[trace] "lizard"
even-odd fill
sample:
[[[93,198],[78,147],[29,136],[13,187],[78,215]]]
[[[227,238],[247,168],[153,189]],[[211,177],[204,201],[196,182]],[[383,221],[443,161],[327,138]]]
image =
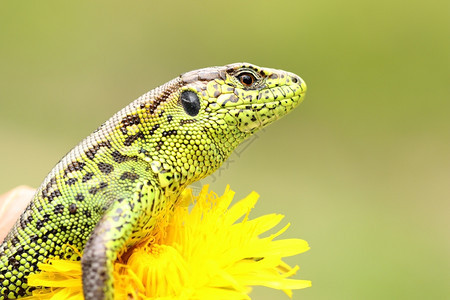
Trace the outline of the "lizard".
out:
[[[48,258],[56,257],[73,260],[81,260],[83,293],[86,299],[114,299],[113,264],[120,249],[134,245],[147,236],[158,221],[158,215],[175,205],[178,197],[187,186],[213,173],[228,157],[239,144],[257,131],[290,112],[303,101],[307,86],[299,76],[286,71],[260,67],[247,63],[235,63],[224,66],[205,68],[185,73],[143,95],[118,112],[63,157],[49,173],[26,208],[10,231],[0,247],[0,299],[14,299],[32,294],[33,287],[27,286],[27,276],[39,271],[38,264]],[[83,251],[81,256],[68,248],[66,243]]]

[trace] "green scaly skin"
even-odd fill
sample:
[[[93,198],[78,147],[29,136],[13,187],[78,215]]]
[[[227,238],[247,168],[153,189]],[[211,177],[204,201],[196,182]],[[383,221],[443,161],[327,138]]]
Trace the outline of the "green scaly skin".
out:
[[[142,96],[117,113],[66,155],[54,168],[46,178],[25,210],[0,247],[0,299],[12,299],[31,294],[32,289],[27,284],[27,276],[38,271],[37,264],[47,258],[58,257],[82,261],[84,297],[88,299],[113,299],[112,266],[119,250],[132,245],[148,235],[162,213],[174,205],[181,192],[190,184],[214,172],[240,143],[258,130],[285,115],[293,109],[303,100],[306,86],[303,80],[295,74],[279,70],[258,67],[247,63],[239,63],[220,67],[206,68],[186,73]],[[75,253],[65,244],[70,244],[83,251],[82,259]]]

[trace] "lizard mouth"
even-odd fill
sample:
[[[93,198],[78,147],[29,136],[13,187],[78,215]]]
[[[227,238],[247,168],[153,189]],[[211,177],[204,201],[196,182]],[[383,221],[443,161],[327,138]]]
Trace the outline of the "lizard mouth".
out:
[[[300,104],[304,100],[306,91],[306,84],[302,79],[299,83],[291,86],[275,87],[263,90],[259,92],[256,103],[245,103],[245,96],[243,103],[234,103],[228,107],[227,119],[230,121],[243,132],[252,132],[262,128],[279,119],[287,114]]]
[[[250,132],[255,131],[264,127],[286,115],[296,107],[303,101],[305,92],[303,92],[291,98],[277,100],[273,100],[266,102],[242,105],[236,105],[229,108],[226,119],[238,127],[241,132]]]
[[[295,78],[299,79],[293,84],[281,86],[275,85],[267,86],[263,89],[258,90],[236,91],[219,95],[216,102],[210,102],[207,109],[223,115],[223,119],[229,126],[236,127],[242,132],[253,132],[264,127],[287,114],[300,104],[303,100],[307,89],[304,81],[298,77]]]

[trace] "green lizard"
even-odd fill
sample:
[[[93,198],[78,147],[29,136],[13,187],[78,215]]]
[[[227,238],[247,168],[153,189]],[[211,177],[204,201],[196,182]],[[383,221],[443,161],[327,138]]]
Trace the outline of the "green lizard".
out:
[[[112,274],[112,265],[120,249],[131,246],[146,236],[158,221],[159,212],[175,205],[177,198],[186,186],[214,172],[240,143],[258,130],[285,115],[302,102],[306,88],[304,81],[297,75],[284,71],[260,67],[246,63],[238,63],[220,67],[206,68],[186,73],[142,96],[114,115],[66,155],[51,171],[0,247],[0,299],[12,299],[31,294],[32,289],[27,284],[27,276],[38,271],[38,263],[49,257],[60,257],[76,260],[81,259],[83,276],[83,291],[86,299],[112,299],[114,294]],[[83,250],[82,259],[75,253],[66,243]]]

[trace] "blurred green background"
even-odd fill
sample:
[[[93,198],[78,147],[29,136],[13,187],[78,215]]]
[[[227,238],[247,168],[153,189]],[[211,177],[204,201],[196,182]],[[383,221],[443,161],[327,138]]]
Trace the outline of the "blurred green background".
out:
[[[292,71],[306,80],[308,87],[307,99],[296,111],[259,134],[239,155],[235,154],[216,177],[203,180],[220,193],[228,182],[240,198],[255,189],[262,196],[252,216],[275,212],[286,214],[286,221],[292,224],[285,237],[300,237],[308,241],[312,248],[309,252],[289,259],[289,263],[301,265],[296,278],[313,280],[313,287],[294,292],[294,299],[450,299],[450,1],[367,1],[347,0],[279,1],[0,1],[0,164],[1,168],[0,193],[22,184],[37,187],[50,169],[65,153],[115,112],[145,92],[189,70],[241,61]],[[283,293],[258,287],[251,295],[255,299],[284,299]]]

